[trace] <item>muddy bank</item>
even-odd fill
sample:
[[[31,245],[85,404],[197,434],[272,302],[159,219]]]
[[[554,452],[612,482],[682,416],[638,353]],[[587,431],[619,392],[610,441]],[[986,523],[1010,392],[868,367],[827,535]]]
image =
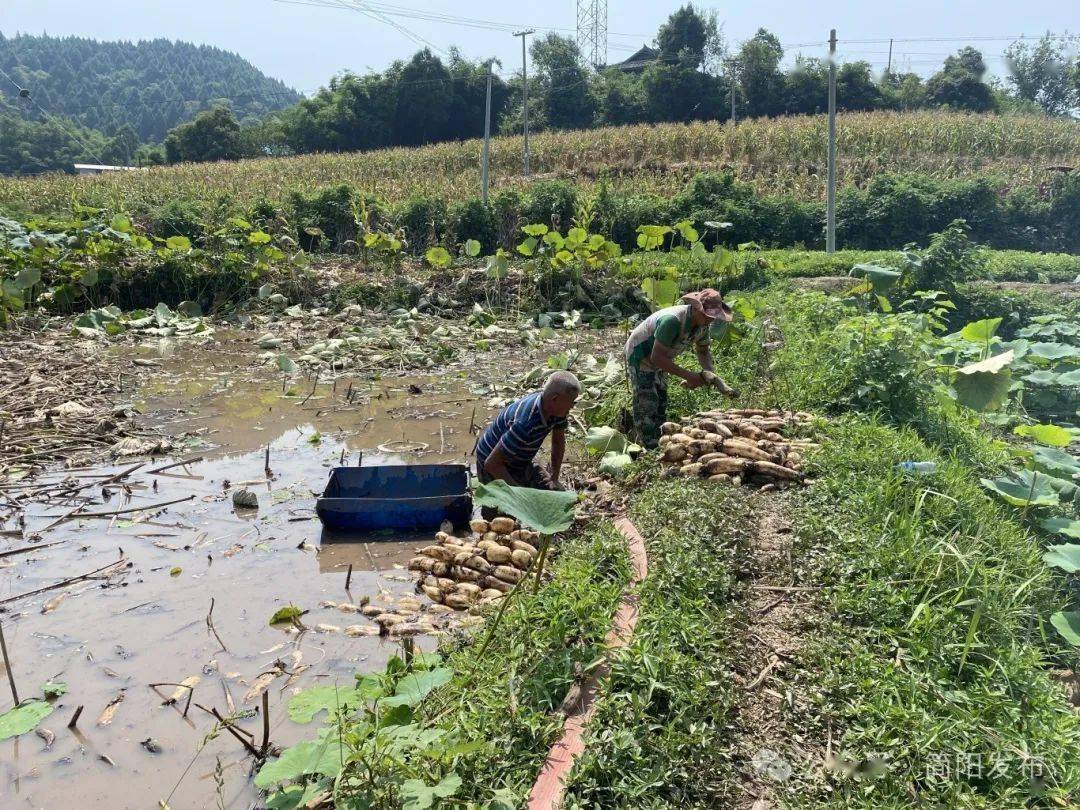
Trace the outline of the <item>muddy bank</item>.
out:
[[[471,460],[476,432],[500,404],[520,390],[524,373],[587,339],[599,350],[617,350],[618,337],[600,332],[559,332],[503,352],[471,344],[427,370],[371,369],[351,362],[284,375],[257,344],[259,323],[245,328],[220,326],[200,341],[127,337],[111,342],[55,337],[58,347],[78,344],[99,368],[125,372],[99,395],[101,409],[126,405],[140,438],[167,441],[168,452],[67,468],[58,463],[0,480],[0,609],[20,698],[38,696],[48,680],[68,685],[39,730],[0,743],[0,805],[16,807],[67,807],[73,788],[93,806],[142,807],[167,799],[171,807],[248,806],[256,796],[248,781],[250,757],[200,706],[235,717],[238,726],[261,738],[261,691],[269,693],[271,742],[288,746],[306,733],[284,713],[292,691],[316,684],[350,683],[355,673],[380,668],[402,641],[377,635],[378,627],[361,609],[416,612],[414,587],[403,563],[431,537],[335,538],[324,533],[313,512],[315,498],[335,465]],[[334,323],[299,319],[288,328],[288,349],[325,335]],[[434,631],[416,638],[421,647],[432,648],[450,624],[422,598],[419,612]],[[268,624],[275,610],[291,604],[302,609],[301,628]],[[243,487],[257,495],[258,510],[235,509],[232,494]],[[511,325],[485,339],[514,340]],[[66,726],[80,705],[83,709],[75,729]],[[57,583],[97,571],[57,588]],[[415,331],[437,330],[437,321]]]
[[[317,427],[309,423],[282,431],[279,424],[226,434],[231,404],[208,420],[225,445],[239,448],[271,435],[271,477],[264,475],[265,451],[231,452],[149,476],[138,470],[116,483],[108,500],[94,509],[114,516],[71,520],[41,532],[67,510],[47,503],[25,508],[26,540],[4,544],[22,548],[39,532],[47,548],[0,559],[0,600],[44,588],[64,579],[124,561],[108,579],[85,580],[1,605],[15,677],[23,696],[34,695],[45,681],[63,681],[69,688],[43,726],[56,736],[52,744],[30,734],[0,743],[6,785],[0,794],[33,807],[64,807],[72,785],[99,806],[145,806],[168,796],[214,722],[199,709],[163,705],[175,686],[149,687],[201,679],[193,691],[193,703],[243,717],[257,709],[261,686],[271,694],[272,742],[283,745],[299,739],[301,728],[282,719],[290,690],[318,683],[350,682],[355,672],[379,667],[397,647],[397,639],[379,639],[377,625],[351,607],[367,603],[389,610],[414,591],[402,563],[430,538],[385,538],[364,542],[327,536],[313,515],[314,493],[321,491],[330,468],[364,448],[365,463],[402,463],[406,454],[380,452],[372,445],[389,436],[386,414],[396,400],[389,396],[377,417],[359,418],[361,425],[380,424],[379,430],[334,426],[334,437],[312,442]],[[208,744],[171,799],[172,807],[208,806],[219,788],[210,776],[221,756],[226,801],[245,806],[252,796],[247,780],[248,760],[234,740],[223,734]],[[413,447],[434,439],[428,420],[398,420],[391,433]],[[468,435],[468,424],[451,423],[452,437],[436,460],[463,460],[471,446],[454,438]],[[304,610],[304,630],[267,624],[274,611],[292,603]],[[236,510],[231,493],[243,486],[258,495],[258,510]],[[79,704],[85,707],[77,730],[64,726]],[[262,720],[253,715],[239,721],[258,735]],[[113,476],[129,466],[94,469],[93,475]],[[325,601],[346,604],[349,612],[319,605]],[[344,588],[350,564],[353,570],[350,590]],[[162,508],[154,504],[189,498]],[[212,629],[206,621],[213,603]]]

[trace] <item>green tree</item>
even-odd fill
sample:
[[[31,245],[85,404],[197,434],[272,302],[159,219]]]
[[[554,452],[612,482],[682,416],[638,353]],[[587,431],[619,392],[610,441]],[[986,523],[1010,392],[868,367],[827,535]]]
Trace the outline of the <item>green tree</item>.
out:
[[[994,111],[998,106],[992,90],[983,80],[987,69],[981,53],[975,48],[969,46],[960,50],[957,54],[946,58],[943,68],[929,79],[926,85],[926,99],[929,104],[935,106],[946,106],[958,109],[980,112]]]
[[[642,77],[647,119],[656,122],[702,120],[720,117],[725,101],[720,79],[694,69],[689,63],[681,62],[676,64],[653,64],[646,69]]]
[[[881,84],[884,105],[890,109],[907,110],[916,109],[926,106],[926,89],[921,77],[913,73],[888,73]]]
[[[399,71],[395,71],[397,88],[395,110],[393,120],[393,142],[397,144],[417,145],[447,138],[447,125],[454,102],[452,77],[444,64],[426,48],[415,54]]]
[[[533,41],[530,51],[535,68],[539,93],[539,108],[543,119],[549,127],[556,129],[580,129],[592,126],[596,108],[595,100],[590,91],[590,73],[585,66],[577,45],[572,39],[552,33]]]
[[[709,54],[716,49],[719,39],[719,30],[715,15],[707,16],[691,4],[687,4],[671,14],[666,22],[660,27],[656,39],[662,61],[667,64],[682,62],[693,68],[698,68],[704,65]]]
[[[624,125],[646,121],[646,109],[645,92],[641,77],[612,68],[605,71],[602,81],[598,83],[596,95],[599,121],[606,125]]]
[[[884,96],[881,89],[872,77],[870,64],[863,61],[843,63],[837,70],[837,108],[846,111],[871,110],[883,106]]]
[[[117,130],[101,154],[101,158],[108,163],[119,165],[131,165],[139,146],[139,138],[137,132],[130,124],[124,123]]]
[[[243,156],[240,126],[230,109],[223,107],[218,107],[199,114],[193,121],[170,130],[164,144],[167,161],[171,163],[234,160]]]
[[[33,93],[34,98],[52,113],[102,132],[114,132],[127,123],[143,141],[162,141],[169,129],[191,119],[198,111],[211,108],[215,98],[234,110],[239,119],[262,115],[296,104],[302,97],[281,82],[264,75],[241,57],[217,48],[161,39],[137,42],[101,42],[83,38],[22,35],[0,39],[0,67]],[[0,86],[0,98],[16,100],[17,90],[8,82]],[[146,115],[147,108],[156,106],[157,116]]]
[[[743,43],[734,59],[734,67],[739,83],[740,94],[750,115],[754,116],[775,115],[783,110],[783,94],[785,79],[779,68],[784,52],[778,38],[766,29],[760,28],[752,38]]]
[[[827,111],[828,95],[828,65],[823,59],[798,56],[794,66],[785,76],[784,97],[784,113],[789,114],[818,114]]]
[[[1076,112],[1080,107],[1080,58],[1074,54],[1080,38],[1074,37],[1067,40],[1047,33],[1033,45],[1020,41],[1012,43],[1005,53],[1009,68],[1008,82],[1019,99],[1035,103],[1049,115],[1064,115]]]

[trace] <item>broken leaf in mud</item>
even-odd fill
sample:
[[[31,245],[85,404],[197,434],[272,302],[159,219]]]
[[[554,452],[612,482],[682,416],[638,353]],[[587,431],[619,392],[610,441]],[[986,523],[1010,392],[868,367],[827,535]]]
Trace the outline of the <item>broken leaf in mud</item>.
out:
[[[109,450],[114,457],[122,457],[152,455],[157,455],[169,452],[172,448],[172,442],[165,438],[154,439],[142,439],[135,437],[127,437],[116,442]]]
[[[68,685],[64,682],[60,682],[48,681],[42,685],[42,692],[45,698],[56,698],[68,692]]]
[[[279,609],[274,613],[269,622],[270,625],[291,622],[295,619],[299,619],[304,613],[302,609],[294,605],[289,605]]]
[[[201,682],[201,677],[197,676],[191,676],[182,680],[170,696],[164,701],[162,705],[172,705],[183,699],[186,699],[191,691]]]
[[[46,614],[56,610],[68,595],[66,591],[47,601],[43,604],[41,611],[42,614]]]
[[[248,690],[243,697],[242,702],[249,703],[256,699],[265,691],[275,678],[282,674],[282,670],[278,669],[274,669],[269,671],[262,673],[253,681]]]
[[[48,413],[54,416],[69,417],[82,417],[91,415],[94,410],[74,401],[69,401],[49,409]]]
[[[320,712],[325,711],[332,715],[340,708],[348,709],[357,707],[362,703],[363,697],[354,689],[350,689],[333,686],[318,686],[299,692],[290,699],[288,705],[288,714],[293,721],[299,723],[307,723],[312,721]]]
[[[595,455],[603,455],[610,452],[621,453],[625,451],[629,443],[625,435],[611,427],[602,426],[589,428],[586,435],[586,442],[588,450]]]
[[[598,468],[600,473],[609,475],[613,477],[621,477],[633,460],[630,456],[624,453],[606,452],[602,458]]]
[[[181,315],[187,318],[197,318],[203,315],[201,307],[197,302],[191,301],[181,301],[177,306],[177,312]]]
[[[276,358],[277,367],[285,374],[295,374],[297,370],[297,366],[295,362],[283,353]]]
[[[0,740],[4,740],[21,735],[36,728],[45,717],[52,713],[54,707],[45,701],[33,700],[24,703],[0,715]]]
[[[177,577],[181,575],[183,569],[178,566],[171,568],[169,573],[171,577]]]
[[[257,509],[259,505],[257,494],[245,488],[235,491],[232,496],[232,502],[234,507],[248,509]]]
[[[284,345],[284,340],[268,333],[257,338],[255,342],[258,347],[264,349],[274,349],[279,348]]]
[[[107,726],[111,724],[118,709],[120,704],[124,701],[126,694],[123,690],[106,705],[98,719],[97,725],[102,726]]]

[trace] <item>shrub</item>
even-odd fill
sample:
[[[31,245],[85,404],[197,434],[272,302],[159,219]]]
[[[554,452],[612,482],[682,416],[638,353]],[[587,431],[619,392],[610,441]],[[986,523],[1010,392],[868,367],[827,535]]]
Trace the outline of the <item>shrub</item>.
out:
[[[496,221],[496,214],[491,204],[485,205],[480,198],[472,198],[451,206],[448,215],[450,235],[455,243],[461,244],[470,239],[480,241],[482,253],[493,253],[499,243],[499,231]]]
[[[421,253],[429,247],[441,242],[447,231],[448,219],[446,202],[442,198],[414,196],[405,201],[397,210],[394,218],[398,226],[404,229],[408,249],[414,253]]]
[[[521,214],[526,223],[541,223],[563,229],[568,228],[577,206],[577,190],[570,182],[561,180],[553,181],[538,181],[531,186],[524,199]]]
[[[940,181],[925,175],[890,174],[875,177],[864,192],[847,188],[839,197],[837,207],[837,239],[846,247],[878,249],[926,240],[929,234],[942,230],[953,220],[963,218],[971,225],[977,239],[997,237],[1001,221],[998,189],[996,185],[984,179],[965,181]]]
[[[491,199],[491,206],[498,245],[510,250],[519,242],[522,213],[522,195],[517,191],[508,189],[499,192]]]
[[[174,200],[167,203],[152,214],[151,232],[155,235],[166,239],[172,236],[183,236],[195,242],[200,242],[204,231],[204,223],[206,219],[206,212],[200,204],[190,200]]]
[[[637,226],[644,224],[660,224],[672,221],[671,203],[666,199],[650,195],[634,195],[632,196],[612,196],[598,200],[597,211],[597,223],[611,240],[626,250],[636,250]]]
[[[928,247],[915,258],[914,246],[910,246],[908,255],[912,257],[904,274],[901,285],[902,291],[909,294],[916,290],[939,290],[953,296],[958,285],[975,275],[980,265],[979,255],[968,238],[969,229],[964,220],[957,219],[950,223],[942,232],[932,235]]]
[[[324,247],[340,250],[344,242],[357,239],[357,218],[366,207],[369,228],[381,224],[384,214],[384,205],[372,195],[363,195],[356,189],[346,184],[335,186],[321,188],[307,194],[296,192],[290,194],[289,201],[297,231],[297,239],[305,250],[315,250]]]
[[[957,330],[970,322],[995,317],[1003,317],[997,335],[1006,341],[1014,338],[1016,330],[1030,325],[1033,317],[1080,310],[1080,302],[1069,302],[1052,293],[1033,290],[1013,290],[982,282],[972,282],[962,286],[953,300],[957,307],[948,317],[950,329]]]

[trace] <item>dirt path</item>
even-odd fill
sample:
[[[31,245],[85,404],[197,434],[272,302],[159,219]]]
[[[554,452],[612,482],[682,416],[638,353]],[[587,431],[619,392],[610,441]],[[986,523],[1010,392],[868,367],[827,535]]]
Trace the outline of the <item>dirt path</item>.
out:
[[[742,686],[743,694],[734,716],[735,736],[733,757],[739,778],[735,807],[759,810],[779,806],[780,787],[796,775],[818,770],[823,760],[823,741],[804,739],[794,731],[791,716],[802,698],[796,688],[800,658],[815,612],[813,591],[789,590],[793,580],[792,552],[793,528],[787,516],[787,498],[773,493],[751,495],[751,502],[758,521],[751,538],[748,565],[749,580],[744,602],[745,644],[735,676]]]

